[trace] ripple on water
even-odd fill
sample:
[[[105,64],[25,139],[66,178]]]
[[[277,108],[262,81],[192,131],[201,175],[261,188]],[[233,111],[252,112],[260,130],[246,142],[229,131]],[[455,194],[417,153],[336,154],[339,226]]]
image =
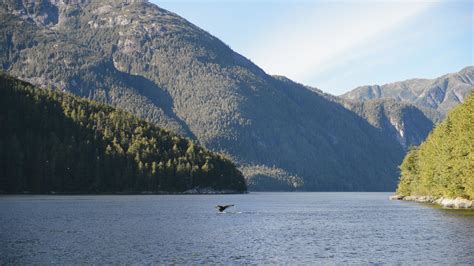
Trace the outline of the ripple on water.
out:
[[[25,264],[61,263],[111,264],[124,263],[206,264],[289,263],[293,264],[324,263],[363,263],[474,264],[474,211],[447,210],[431,206],[408,202],[388,201],[388,193],[252,193],[245,195],[179,195],[135,196],[0,196],[0,263]],[[214,205],[233,202],[236,206],[225,213],[216,213]]]

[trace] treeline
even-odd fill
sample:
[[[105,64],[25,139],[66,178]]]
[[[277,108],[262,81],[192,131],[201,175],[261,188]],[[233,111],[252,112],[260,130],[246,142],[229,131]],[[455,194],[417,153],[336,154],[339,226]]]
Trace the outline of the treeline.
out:
[[[426,141],[417,148],[413,148],[409,151],[401,165],[401,176],[397,191],[397,193],[403,196],[412,195],[422,196],[449,197],[461,197],[469,199],[474,199],[474,93],[471,93],[465,100],[465,102],[449,112],[445,120],[436,127],[430,134]]]
[[[243,176],[232,162],[220,155],[206,150],[192,141],[173,134],[135,117],[128,113],[109,106],[52,90],[35,88],[29,84],[0,73],[0,191],[12,193],[19,192],[47,193],[52,192],[88,192],[92,193],[109,192],[160,191],[179,192],[198,187],[223,190],[246,191],[246,186]]]
[[[49,84],[77,95],[118,107],[163,128],[186,135],[213,150],[224,152],[241,165],[247,165],[248,183],[252,190],[295,189],[295,181],[299,191],[393,191],[397,185],[398,167],[405,152],[397,142],[352,112],[288,79],[268,76],[264,71],[217,39],[177,15],[157,7],[151,3],[138,3],[124,7],[119,2],[107,1],[110,7],[104,8],[104,1],[80,1],[69,5],[67,9],[61,9],[61,30],[52,32],[49,27],[23,22],[22,18],[9,11],[0,12],[0,20],[4,22],[0,28],[0,48],[6,56],[0,58],[3,68],[13,75],[28,78],[42,86]],[[45,7],[42,2],[35,7]]]

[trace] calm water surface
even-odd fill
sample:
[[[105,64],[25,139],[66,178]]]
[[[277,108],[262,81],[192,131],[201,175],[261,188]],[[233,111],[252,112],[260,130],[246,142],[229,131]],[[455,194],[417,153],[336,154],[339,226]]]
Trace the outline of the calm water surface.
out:
[[[0,196],[0,264],[10,263],[19,264],[135,263],[221,263],[225,264],[262,263],[287,263],[296,264],[319,263],[335,263],[474,264],[474,212],[447,210],[416,203],[386,200],[391,193],[253,193],[245,195],[168,195],[144,196]],[[218,214],[212,206],[230,203],[237,205],[226,213]]]

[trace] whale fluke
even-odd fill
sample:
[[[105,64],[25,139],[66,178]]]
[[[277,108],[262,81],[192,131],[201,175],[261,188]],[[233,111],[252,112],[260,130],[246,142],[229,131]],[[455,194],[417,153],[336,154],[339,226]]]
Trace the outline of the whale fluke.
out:
[[[222,212],[226,209],[235,205],[232,204],[230,205],[216,205],[215,208],[216,208],[220,211],[218,212]]]

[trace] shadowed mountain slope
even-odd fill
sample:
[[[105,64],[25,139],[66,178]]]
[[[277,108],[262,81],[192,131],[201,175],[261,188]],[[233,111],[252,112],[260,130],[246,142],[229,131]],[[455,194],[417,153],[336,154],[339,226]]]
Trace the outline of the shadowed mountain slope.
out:
[[[458,72],[444,75],[435,79],[414,79],[382,85],[361,86],[353,90],[342,95],[342,98],[360,101],[364,101],[372,99],[389,98],[401,102],[411,103],[423,110],[433,121],[437,121],[445,116],[450,109],[462,102],[469,93],[474,90],[474,66],[469,66]]]
[[[157,125],[193,138],[208,149],[224,153],[240,166],[246,177],[250,189],[271,190],[393,190],[396,184],[397,168],[403,155],[403,149],[397,142],[340,104],[287,79],[270,76],[247,59],[233,51],[221,41],[178,16],[145,1],[72,1],[67,4],[61,1],[38,1],[33,4],[28,1],[11,0],[0,4],[0,18],[4,26],[0,30],[1,65],[8,73],[42,87],[53,87],[122,108]]]
[[[338,103],[367,121],[385,135],[396,141],[406,150],[411,146],[419,145],[428,135],[434,125],[424,112],[412,104],[405,102],[401,102],[388,98],[375,99],[360,101],[347,99],[322,92],[321,90],[311,87],[306,87],[331,101]]]

